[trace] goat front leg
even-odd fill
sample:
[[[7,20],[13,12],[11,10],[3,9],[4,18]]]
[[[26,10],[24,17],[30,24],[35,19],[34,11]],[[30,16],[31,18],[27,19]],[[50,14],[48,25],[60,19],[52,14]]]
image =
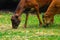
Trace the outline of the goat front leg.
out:
[[[39,21],[39,25],[42,26],[42,22],[40,18],[39,12],[39,8],[38,4],[35,5],[36,13],[37,17]]]
[[[27,12],[26,17],[26,18],[24,26],[26,29],[28,19],[28,15],[29,15]]]

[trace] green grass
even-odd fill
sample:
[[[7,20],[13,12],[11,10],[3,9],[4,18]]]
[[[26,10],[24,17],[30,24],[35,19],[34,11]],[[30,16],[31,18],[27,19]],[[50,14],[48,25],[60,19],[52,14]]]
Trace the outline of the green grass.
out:
[[[28,21],[27,28],[24,28],[25,18],[26,17],[25,14],[22,14],[21,21],[21,23],[17,29],[12,29],[11,23],[11,19],[10,21],[12,14],[13,13],[0,12],[0,40],[60,40],[60,15],[56,15],[55,17],[54,24],[53,24],[49,27],[46,28],[42,27],[39,26],[39,23],[37,18],[36,15],[31,15],[30,13]],[[41,18],[42,20],[42,15]]]

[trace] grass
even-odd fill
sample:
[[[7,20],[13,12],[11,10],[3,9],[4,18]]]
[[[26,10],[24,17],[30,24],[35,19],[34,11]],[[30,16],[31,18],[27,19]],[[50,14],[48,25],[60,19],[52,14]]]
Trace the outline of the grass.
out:
[[[53,24],[49,27],[46,28],[42,27],[39,26],[39,23],[37,18],[36,15],[31,15],[30,13],[28,21],[27,28],[25,29],[23,25],[24,25],[25,21],[25,14],[22,14],[21,20],[21,24],[19,25],[18,29],[12,29],[11,23],[11,19],[10,21],[12,15],[14,15],[12,13],[0,12],[0,40],[60,40],[60,15],[56,15],[55,17],[54,24]],[[42,15],[41,18],[42,20]]]

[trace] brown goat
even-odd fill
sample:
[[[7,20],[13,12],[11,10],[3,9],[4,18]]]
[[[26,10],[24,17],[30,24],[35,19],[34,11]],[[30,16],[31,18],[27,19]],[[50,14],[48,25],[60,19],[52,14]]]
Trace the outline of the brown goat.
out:
[[[39,8],[45,6],[45,5],[49,5],[50,4],[52,0],[20,0],[20,1],[15,11],[15,13],[12,17],[11,19],[12,23],[12,27],[14,28],[18,28],[17,27],[19,24],[21,20],[19,16],[21,16],[22,13],[25,9],[26,8],[30,9],[33,8],[36,10],[36,14],[38,18],[40,25],[42,25],[42,22],[40,18],[39,12]],[[24,27],[26,28],[28,17],[29,13],[28,15],[28,12],[26,12],[27,14],[26,15],[26,19]]]
[[[55,15],[60,13],[60,0],[53,0],[47,10],[43,17],[43,19],[45,26],[49,25],[49,24],[53,23],[54,19],[54,17]]]

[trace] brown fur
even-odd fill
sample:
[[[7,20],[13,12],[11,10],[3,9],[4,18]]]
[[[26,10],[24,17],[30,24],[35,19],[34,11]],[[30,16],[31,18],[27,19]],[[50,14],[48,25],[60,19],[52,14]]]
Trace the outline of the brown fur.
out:
[[[22,13],[24,11],[25,8],[34,8],[36,10],[36,15],[37,15],[40,24],[42,24],[42,22],[39,16],[39,7],[42,7],[46,5],[49,5],[52,0],[21,0],[18,5],[16,9],[14,16],[12,16],[13,18],[11,18],[11,21],[12,21],[12,27],[13,27],[13,25],[16,25],[17,22],[15,24],[13,24],[14,22],[12,20],[15,20],[16,21],[16,20],[20,20],[20,19],[18,19],[19,16],[21,16]],[[28,16],[29,14],[26,14],[26,21],[25,21],[25,26],[24,27],[26,27],[27,21],[28,20]],[[16,16],[17,16],[17,19],[16,19]],[[15,28],[16,26],[14,26]],[[28,12],[27,13],[28,13]],[[15,18],[15,19],[14,18]],[[19,25],[19,24],[18,25]]]
[[[45,14],[44,13],[44,18],[43,18],[45,25],[53,23],[54,19],[54,15],[59,14],[60,12],[60,0],[53,0],[47,10]]]

